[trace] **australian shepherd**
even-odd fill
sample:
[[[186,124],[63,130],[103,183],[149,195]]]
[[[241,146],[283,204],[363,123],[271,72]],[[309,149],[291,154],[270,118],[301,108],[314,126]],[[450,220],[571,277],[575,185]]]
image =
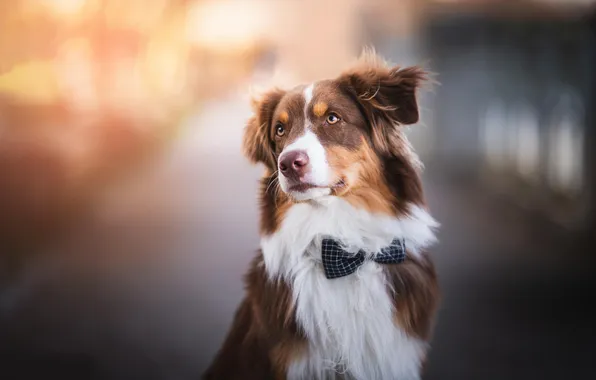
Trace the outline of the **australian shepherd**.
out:
[[[417,89],[429,76],[419,67],[391,67],[373,53],[362,57],[357,64],[334,79],[318,81],[289,90],[273,89],[253,101],[254,113],[246,126],[243,144],[244,153],[251,162],[265,164],[266,171],[261,181],[260,250],[252,262],[246,276],[246,295],[238,309],[226,339],[203,379],[227,380],[300,379],[415,380],[421,378],[429,347],[439,295],[436,273],[427,249],[435,240],[434,230],[438,224],[431,216],[426,205],[420,177],[421,165],[403,131],[404,126],[419,122]]]

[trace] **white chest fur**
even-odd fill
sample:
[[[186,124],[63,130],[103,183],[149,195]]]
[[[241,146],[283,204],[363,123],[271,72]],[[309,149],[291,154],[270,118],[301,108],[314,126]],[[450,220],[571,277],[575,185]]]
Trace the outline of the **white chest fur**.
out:
[[[333,379],[336,372],[343,373],[348,379],[368,380],[395,379],[414,380],[419,378],[420,361],[426,350],[425,343],[407,336],[394,322],[394,310],[388,290],[384,273],[375,262],[367,262],[352,275],[331,280],[325,277],[321,266],[320,247],[323,236],[331,236],[343,242],[352,250],[364,249],[372,253],[387,245],[396,237],[404,237],[410,254],[417,254],[418,250],[434,241],[433,227],[438,224],[423,210],[413,205],[410,217],[402,219],[376,215],[354,208],[340,198],[330,197],[317,204],[296,204],[288,211],[279,230],[275,233],[262,239],[261,245],[268,274],[273,278],[281,277],[291,284],[295,303],[297,321],[309,339],[309,351],[307,355],[291,363],[288,373],[288,379]]]

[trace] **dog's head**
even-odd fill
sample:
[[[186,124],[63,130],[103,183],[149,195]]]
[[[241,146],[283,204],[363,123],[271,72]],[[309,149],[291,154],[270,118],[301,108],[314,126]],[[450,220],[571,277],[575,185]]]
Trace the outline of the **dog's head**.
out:
[[[370,210],[393,214],[400,209],[399,205],[407,202],[420,203],[422,196],[416,167],[417,160],[399,126],[416,123],[419,119],[416,90],[426,77],[425,71],[417,67],[390,67],[374,56],[363,59],[358,65],[334,79],[320,81],[288,90],[272,89],[253,102],[254,115],[250,118],[245,133],[243,145],[244,153],[253,162],[266,164],[271,182],[278,180],[280,190],[275,194],[289,203],[321,199],[331,196],[342,197],[352,203]]]

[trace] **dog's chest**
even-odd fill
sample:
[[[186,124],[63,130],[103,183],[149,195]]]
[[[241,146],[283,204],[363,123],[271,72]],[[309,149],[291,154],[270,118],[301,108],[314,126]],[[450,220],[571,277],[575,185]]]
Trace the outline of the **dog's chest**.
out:
[[[289,366],[288,379],[333,379],[338,374],[344,374],[347,379],[416,379],[422,346],[420,342],[407,336],[395,322],[395,312],[383,273],[377,264],[365,263],[356,274],[328,281],[321,272],[313,268],[296,277],[293,284],[293,289],[296,302],[296,317],[299,325],[304,329],[309,341],[309,352],[303,357],[298,358]]]
[[[424,350],[424,343],[407,336],[397,324],[393,298],[386,276],[380,264],[367,261],[352,275],[334,279],[326,279],[321,264],[320,243],[323,236],[329,235],[337,238],[348,244],[373,250],[386,245],[400,232],[400,225],[393,220],[362,214],[344,205],[338,204],[325,209],[298,207],[288,213],[282,227],[277,233],[262,241],[262,245],[266,266],[270,275],[281,276],[291,284],[296,310],[296,321],[305,333],[309,343],[308,352],[292,361],[288,369],[288,379],[334,379],[339,372],[346,379],[418,379],[418,369]]]

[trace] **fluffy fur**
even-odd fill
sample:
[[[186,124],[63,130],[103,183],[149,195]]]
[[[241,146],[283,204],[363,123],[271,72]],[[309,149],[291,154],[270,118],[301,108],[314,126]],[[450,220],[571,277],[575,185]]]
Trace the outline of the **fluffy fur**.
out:
[[[420,380],[426,358],[439,296],[436,274],[427,249],[435,240],[434,229],[439,225],[430,215],[425,203],[419,173],[421,166],[400,126],[415,123],[419,117],[415,91],[426,76],[422,69],[390,67],[377,58],[367,57],[337,78],[289,90],[273,89],[254,103],[255,115],[249,120],[244,138],[244,153],[251,161],[264,164],[266,168],[261,190],[261,248],[246,276],[247,294],[235,317],[230,333],[204,379],[301,379]],[[342,242],[350,253],[364,250],[370,257],[397,237],[406,239],[407,257],[405,263],[390,265],[366,261],[353,275],[330,280],[325,277],[321,262],[321,242],[323,237],[331,237]],[[282,158],[300,150],[309,160],[300,163],[300,175],[281,174],[278,165]]]
[[[288,370],[288,379],[329,379],[335,373],[348,373],[357,379],[418,379],[417,374],[426,350],[426,343],[418,338],[410,337],[401,329],[395,327],[393,298],[387,276],[377,263],[369,262],[359,268],[356,274],[331,281],[326,279],[320,268],[321,236],[332,236],[342,241],[353,252],[363,249],[370,253],[377,252],[395,237],[405,237],[410,255],[417,256],[421,249],[433,241],[434,235],[431,229],[436,225],[434,220],[423,210],[413,205],[411,216],[400,219],[376,215],[356,209],[340,198],[331,197],[320,204],[314,205],[306,203],[293,206],[288,212],[278,232],[261,240],[267,273],[274,282],[280,278],[291,285],[297,321],[304,331],[309,344],[309,352],[292,361]]]

